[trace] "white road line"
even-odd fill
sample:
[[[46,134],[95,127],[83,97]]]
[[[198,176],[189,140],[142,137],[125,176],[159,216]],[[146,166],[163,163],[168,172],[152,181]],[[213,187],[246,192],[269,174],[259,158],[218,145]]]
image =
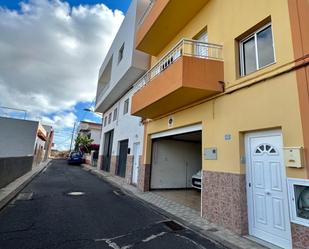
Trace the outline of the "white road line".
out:
[[[150,236],[145,239],[141,240],[144,242],[148,242],[159,237],[164,236],[162,235],[166,234],[166,232],[161,232],[161,233],[153,235]]]

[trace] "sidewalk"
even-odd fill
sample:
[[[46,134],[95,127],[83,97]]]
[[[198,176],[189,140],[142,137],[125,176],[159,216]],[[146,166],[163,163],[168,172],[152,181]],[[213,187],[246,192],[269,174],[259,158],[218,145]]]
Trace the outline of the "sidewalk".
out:
[[[270,245],[266,247],[260,245],[246,238],[237,235],[228,230],[211,223],[200,217],[200,213],[188,207],[172,201],[152,192],[142,192],[135,187],[126,183],[124,179],[116,176],[112,176],[108,173],[85,164],[83,164],[83,169],[92,173],[106,180],[115,186],[120,187],[123,191],[132,196],[137,198],[142,201],[150,204],[165,215],[171,217],[194,230],[219,243],[228,248],[239,249],[253,249],[278,248]]]
[[[37,166],[33,166],[32,170],[27,173],[24,175],[18,178],[14,181],[9,184],[5,187],[1,189],[0,190],[0,210],[18,194],[34,177],[38,174],[50,163],[51,159],[49,159]]]

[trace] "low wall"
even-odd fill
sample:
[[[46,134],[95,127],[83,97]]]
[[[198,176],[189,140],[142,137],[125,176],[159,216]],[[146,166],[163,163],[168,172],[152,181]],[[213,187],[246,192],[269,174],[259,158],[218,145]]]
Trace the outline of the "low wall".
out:
[[[32,169],[33,157],[31,156],[27,156],[23,157],[16,157],[0,158],[0,188],[4,187],[5,186],[13,181],[19,177],[30,171]]]

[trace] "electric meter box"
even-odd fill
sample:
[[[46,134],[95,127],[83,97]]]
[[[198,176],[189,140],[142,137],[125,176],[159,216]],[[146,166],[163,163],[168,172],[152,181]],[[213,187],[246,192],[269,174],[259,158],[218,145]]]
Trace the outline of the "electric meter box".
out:
[[[297,168],[302,168],[304,163],[303,156],[303,148],[301,147],[285,147],[284,149],[283,147],[284,153],[284,159],[286,167]]]

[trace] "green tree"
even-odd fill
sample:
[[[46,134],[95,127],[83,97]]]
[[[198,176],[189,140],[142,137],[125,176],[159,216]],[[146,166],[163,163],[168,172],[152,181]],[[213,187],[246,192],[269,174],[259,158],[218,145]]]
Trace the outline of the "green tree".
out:
[[[90,148],[92,143],[94,140],[90,138],[87,137],[87,136],[80,134],[79,133],[75,140],[75,150],[77,150],[82,147],[84,148],[87,153],[91,152],[90,151]]]

